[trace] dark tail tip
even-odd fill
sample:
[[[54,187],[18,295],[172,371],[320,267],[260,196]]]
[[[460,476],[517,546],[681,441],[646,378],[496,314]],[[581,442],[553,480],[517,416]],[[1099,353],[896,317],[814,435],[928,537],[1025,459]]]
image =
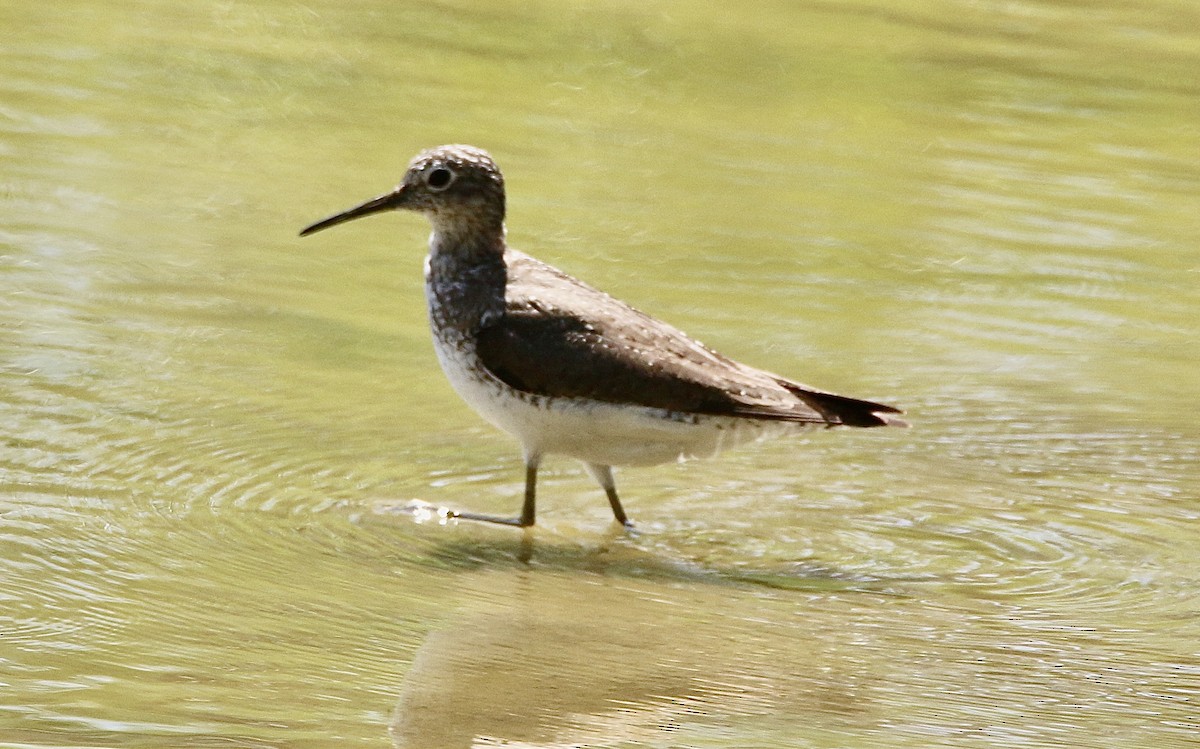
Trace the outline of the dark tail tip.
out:
[[[830,424],[865,428],[885,426],[908,428],[911,424],[897,415],[904,413],[901,409],[884,404],[794,386],[788,388],[827,418]]]

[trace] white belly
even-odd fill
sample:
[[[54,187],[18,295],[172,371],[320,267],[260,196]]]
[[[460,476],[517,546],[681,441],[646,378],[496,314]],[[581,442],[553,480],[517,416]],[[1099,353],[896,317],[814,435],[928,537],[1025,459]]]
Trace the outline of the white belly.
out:
[[[724,448],[787,431],[788,425],[725,417],[710,417],[674,413],[659,409],[620,405],[585,399],[548,398],[518,391],[483,371],[472,352],[447,343],[434,334],[435,349],[444,372],[459,395],[486,420],[517,438],[530,455],[564,454],[586,462],[607,465],[647,465],[710,455]]]

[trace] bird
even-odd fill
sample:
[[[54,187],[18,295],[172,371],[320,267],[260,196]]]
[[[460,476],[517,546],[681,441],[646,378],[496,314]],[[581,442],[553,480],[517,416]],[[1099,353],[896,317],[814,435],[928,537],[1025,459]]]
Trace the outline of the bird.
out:
[[[466,511],[446,511],[449,517],[528,528],[535,525],[537,473],[543,458],[554,453],[578,459],[604,491],[616,522],[632,530],[614,481],[614,466],[650,465],[710,455],[723,448],[803,427],[857,427],[908,426],[897,407],[828,392],[728,358],[673,327],[533,257],[508,246],[506,239],[506,190],[501,171],[487,151],[469,145],[443,145],[422,151],[411,160],[398,187],[305,227],[301,237],[370,214],[396,210],[422,213],[432,226],[424,269],[426,298],[435,351],[443,371],[457,394],[487,421],[516,438],[522,449],[525,471],[524,497],[519,517],[499,517]]]

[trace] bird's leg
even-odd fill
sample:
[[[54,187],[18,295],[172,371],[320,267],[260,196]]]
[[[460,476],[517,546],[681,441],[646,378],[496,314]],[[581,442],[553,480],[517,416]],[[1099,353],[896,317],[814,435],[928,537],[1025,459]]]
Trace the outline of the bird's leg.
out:
[[[525,460],[526,468],[524,500],[521,515],[519,519],[519,526],[528,527],[535,525],[536,484],[538,467],[540,462],[540,456],[534,455],[526,455]]]
[[[584,463],[589,472],[605,491],[615,518],[621,525],[627,528],[632,528],[633,524],[627,518],[617,494],[611,466],[592,463]]]
[[[518,518],[504,518],[461,511],[450,511],[449,516],[454,518],[526,528],[532,527],[535,523],[536,488],[537,474],[540,461],[540,455],[534,454],[525,454],[525,488],[524,499],[521,514]]]

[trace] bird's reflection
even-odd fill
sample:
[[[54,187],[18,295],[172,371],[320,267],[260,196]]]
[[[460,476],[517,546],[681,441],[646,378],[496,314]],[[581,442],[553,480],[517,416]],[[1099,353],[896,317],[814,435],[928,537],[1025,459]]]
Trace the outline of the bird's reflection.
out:
[[[578,553],[577,565],[553,556],[539,564],[538,548],[530,565],[515,561],[529,546],[516,540],[501,553],[514,562],[507,567],[482,563],[475,571],[458,570],[454,584],[464,586],[464,604],[455,619],[427,636],[407,673],[392,725],[395,746],[405,749],[452,749],[493,745],[553,747],[612,746],[641,741],[680,741],[691,733],[717,730],[730,719],[758,720],[779,710],[810,709],[839,712],[859,710],[853,690],[820,668],[821,647],[801,621],[761,622],[753,610],[776,595],[751,586],[701,579],[702,574],[623,558],[621,553]],[[481,545],[461,557],[478,560],[487,547]]]

